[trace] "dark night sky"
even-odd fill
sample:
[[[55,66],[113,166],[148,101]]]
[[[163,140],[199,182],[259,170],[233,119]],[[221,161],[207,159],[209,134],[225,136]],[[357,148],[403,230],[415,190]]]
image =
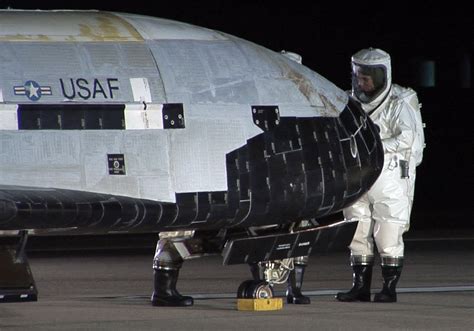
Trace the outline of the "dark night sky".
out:
[[[425,130],[427,146],[423,163],[418,169],[414,214],[419,228],[440,227],[446,228],[467,227],[474,228],[472,198],[462,192],[473,188],[473,148],[472,125],[466,119],[474,109],[473,84],[474,21],[472,11],[451,1],[440,6],[424,0],[425,5],[401,4],[397,2],[384,2],[383,7],[372,6],[383,2],[372,3],[365,1],[352,4],[327,0],[322,4],[291,1],[276,5],[276,1],[228,1],[206,0],[187,1],[179,0],[160,1],[156,0],[114,1],[87,0],[63,1],[28,1],[0,0],[0,8],[29,9],[94,9],[135,13],[172,19],[222,31],[251,41],[276,51],[284,50],[297,52],[303,56],[303,63],[346,90],[350,87],[350,56],[359,49],[371,46],[384,49],[391,54],[394,82],[415,88],[423,105],[422,114],[427,126]],[[436,86],[429,88],[419,86],[416,71],[420,61],[433,60],[436,65]]]

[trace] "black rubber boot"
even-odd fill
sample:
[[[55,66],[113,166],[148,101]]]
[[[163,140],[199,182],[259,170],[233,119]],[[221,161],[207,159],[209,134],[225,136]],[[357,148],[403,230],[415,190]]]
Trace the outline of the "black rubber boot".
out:
[[[347,292],[340,292],[336,294],[336,299],[343,302],[352,302],[356,301],[369,302],[371,298],[370,287],[371,289],[372,269],[373,265],[353,265],[353,285],[351,289]]]
[[[304,273],[306,266],[307,265],[295,264],[294,269],[290,272],[288,280],[287,294],[287,303],[300,304],[310,304],[311,302],[310,298],[302,294],[301,290],[303,281]]]
[[[250,270],[252,275],[253,279],[257,281],[263,281],[264,279],[261,269],[258,263],[249,263]]]
[[[176,289],[176,284],[178,279],[179,269],[173,269],[169,270],[163,269],[154,269],[154,291],[152,295],[151,301],[153,306],[193,306],[193,298],[188,296],[182,296]]]
[[[392,302],[397,302],[396,286],[401,275],[402,267],[400,266],[382,266],[383,286],[382,291],[374,296],[374,302],[381,302],[385,303]]]

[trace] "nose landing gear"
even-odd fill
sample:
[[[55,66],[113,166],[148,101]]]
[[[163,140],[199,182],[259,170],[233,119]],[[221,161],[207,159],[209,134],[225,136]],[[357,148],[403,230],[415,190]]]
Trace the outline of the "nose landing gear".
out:
[[[267,281],[257,280],[247,280],[242,282],[238,289],[237,294],[237,298],[254,299],[269,299],[274,297],[274,292],[272,287]]]
[[[261,280],[247,280],[242,282],[237,291],[237,309],[244,311],[259,311],[280,310],[283,306],[283,302],[282,298],[274,298],[274,294],[272,286],[267,281]]]

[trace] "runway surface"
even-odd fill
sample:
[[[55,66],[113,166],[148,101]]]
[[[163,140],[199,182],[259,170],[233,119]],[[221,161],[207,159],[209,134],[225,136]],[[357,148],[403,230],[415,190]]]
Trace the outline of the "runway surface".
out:
[[[178,287],[181,293],[195,297],[195,306],[184,308],[170,308],[152,307],[148,301],[152,290],[152,264],[153,249],[138,250],[69,252],[61,253],[36,252],[30,254],[30,263],[39,292],[39,301],[26,303],[5,303],[0,305],[0,330],[241,330],[245,329],[268,330],[474,330],[474,236],[468,235],[455,238],[414,238],[407,240],[405,266],[399,286],[398,302],[389,304],[371,303],[343,303],[335,301],[334,293],[351,287],[351,269],[348,265],[348,252],[336,252],[311,256],[304,283],[304,292],[311,296],[312,303],[308,305],[291,305],[285,303],[282,310],[266,312],[243,312],[236,309],[235,293],[240,283],[251,277],[246,265],[223,266],[220,256],[213,256],[187,261],[181,271]],[[380,269],[376,266],[374,270],[373,289],[374,294],[381,286]],[[275,288],[277,295],[282,295],[286,287],[278,284]]]

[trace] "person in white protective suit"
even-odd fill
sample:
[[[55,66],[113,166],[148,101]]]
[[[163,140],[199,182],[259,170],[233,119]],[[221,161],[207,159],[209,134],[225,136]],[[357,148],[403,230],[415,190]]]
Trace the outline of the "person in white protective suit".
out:
[[[383,290],[374,296],[374,302],[397,302],[396,287],[402,271],[404,252],[403,234],[408,230],[414,191],[415,177],[415,168],[421,162],[424,140],[417,95],[412,89],[399,86],[391,83],[391,66],[389,54],[382,50],[370,48],[361,50],[352,56],[352,68],[353,76],[351,96],[360,102],[361,106],[379,128],[384,152],[384,165],[381,175],[367,193],[354,204],[344,210],[344,216],[348,219],[358,219],[358,226],[349,247],[351,252],[350,260],[353,271],[353,287],[347,292],[341,292],[336,295],[337,300],[346,302],[371,300],[370,290],[374,257],[374,242],[380,255],[383,280]]]

